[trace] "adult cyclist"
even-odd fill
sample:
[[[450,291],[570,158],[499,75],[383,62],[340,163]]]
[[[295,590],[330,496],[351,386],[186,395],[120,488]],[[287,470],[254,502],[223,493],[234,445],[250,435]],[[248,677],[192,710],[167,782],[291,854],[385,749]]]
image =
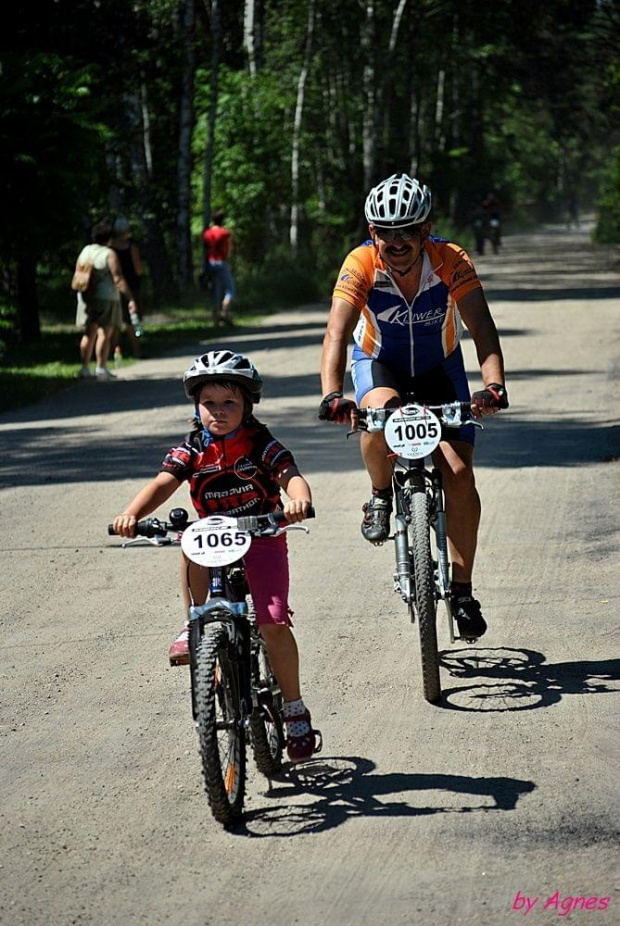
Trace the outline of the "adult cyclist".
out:
[[[338,423],[356,423],[356,407],[394,407],[402,404],[401,397],[412,392],[419,402],[429,404],[470,400],[476,418],[508,407],[503,360],[498,334],[473,264],[463,248],[431,234],[431,193],[427,186],[405,174],[394,174],[369,191],[364,208],[371,238],[348,254],[337,277],[324,341],[321,368],[323,397],[318,418]],[[481,509],[473,472],[474,428],[446,431],[433,459],[443,474],[453,574],[451,589],[454,611],[461,638],[477,639],[488,629],[478,602],[472,595],[472,577]],[[372,484],[372,496],[363,507],[362,535],[371,543],[383,543],[389,536],[392,507],[392,469],[382,431],[362,434],[361,453]],[[474,340],[485,389],[470,393],[460,345],[464,323]],[[350,338],[354,340],[351,371],[357,401],[342,396]]]

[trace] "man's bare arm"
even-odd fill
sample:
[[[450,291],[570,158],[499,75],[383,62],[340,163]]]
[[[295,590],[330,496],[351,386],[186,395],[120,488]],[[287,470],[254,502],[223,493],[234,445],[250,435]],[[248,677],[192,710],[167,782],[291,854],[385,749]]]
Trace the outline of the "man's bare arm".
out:
[[[493,383],[505,386],[504,362],[497,329],[481,287],[469,293],[458,302],[458,308],[464,323],[471,334],[475,344],[483,381],[485,385]]]
[[[322,392],[324,396],[332,392],[342,392],[347,360],[347,349],[360,315],[359,309],[340,297],[334,297],[332,303],[324,338],[321,365],[321,372]]]

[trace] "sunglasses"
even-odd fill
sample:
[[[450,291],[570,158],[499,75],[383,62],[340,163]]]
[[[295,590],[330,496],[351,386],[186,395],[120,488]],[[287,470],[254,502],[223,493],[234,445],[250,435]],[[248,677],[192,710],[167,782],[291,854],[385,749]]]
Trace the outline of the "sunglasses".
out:
[[[420,236],[423,226],[419,225],[411,225],[400,228],[381,228],[374,225],[374,231],[378,238],[385,242],[393,242],[395,238],[400,237],[404,241],[412,240]]]

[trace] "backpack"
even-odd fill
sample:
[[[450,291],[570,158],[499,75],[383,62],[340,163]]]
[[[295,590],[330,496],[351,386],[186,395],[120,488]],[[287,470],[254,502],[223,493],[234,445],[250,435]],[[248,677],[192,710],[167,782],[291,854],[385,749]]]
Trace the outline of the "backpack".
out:
[[[90,260],[84,258],[76,262],[76,268],[71,283],[71,287],[74,292],[81,294],[84,301],[87,302],[93,299],[97,284],[97,276],[94,270],[94,263]]]

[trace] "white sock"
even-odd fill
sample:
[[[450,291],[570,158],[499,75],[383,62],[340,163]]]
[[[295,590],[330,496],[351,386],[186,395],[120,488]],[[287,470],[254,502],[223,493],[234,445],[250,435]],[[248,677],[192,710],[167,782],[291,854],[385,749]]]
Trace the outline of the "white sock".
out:
[[[307,710],[302,698],[288,702],[285,701],[283,707],[283,714],[286,719],[299,716],[300,720],[293,723],[287,723],[287,730],[291,736],[304,736],[310,732],[310,726],[307,721],[303,716]]]

